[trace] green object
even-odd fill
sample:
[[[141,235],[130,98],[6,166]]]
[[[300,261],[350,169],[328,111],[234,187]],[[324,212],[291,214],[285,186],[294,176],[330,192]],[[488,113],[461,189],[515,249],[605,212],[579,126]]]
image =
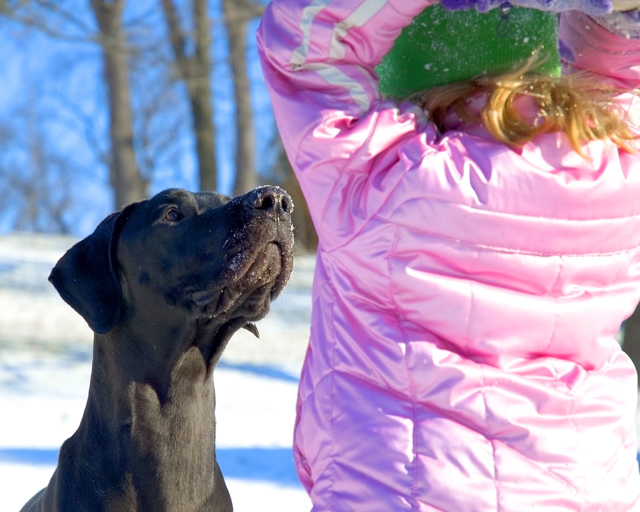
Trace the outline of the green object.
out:
[[[427,8],[413,20],[412,24],[404,28],[391,50],[376,68],[380,81],[380,91],[387,96],[406,98],[418,92],[449,83],[470,79],[481,75],[499,73],[516,69],[526,63],[535,51],[539,51],[539,64],[534,70],[553,76],[560,76],[560,60],[558,50],[557,19],[556,14],[527,8],[511,7],[494,9],[485,13],[480,13],[475,10],[447,11],[439,3]]]

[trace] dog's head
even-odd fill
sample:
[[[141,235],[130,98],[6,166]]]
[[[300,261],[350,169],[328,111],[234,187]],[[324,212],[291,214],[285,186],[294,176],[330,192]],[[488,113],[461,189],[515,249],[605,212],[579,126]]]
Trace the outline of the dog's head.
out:
[[[213,192],[192,193],[178,189],[165,190],[148,200],[133,204],[105,219],[91,235],[76,244],[61,258],[52,271],[49,279],[65,301],[79,313],[96,333],[104,335],[132,316],[143,316],[145,322],[160,322],[173,318],[177,323],[195,319],[214,320],[219,325],[230,322],[254,331],[253,322],[263,317],[268,311],[270,302],[283,290],[292,270],[293,238],[291,220],[292,200],[284,191],[277,187],[265,186],[233,199]]]

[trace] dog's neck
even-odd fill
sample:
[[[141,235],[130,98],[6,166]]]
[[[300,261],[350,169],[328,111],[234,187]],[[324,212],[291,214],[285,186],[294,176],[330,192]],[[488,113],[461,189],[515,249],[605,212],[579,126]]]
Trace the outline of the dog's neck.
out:
[[[95,338],[93,366],[88,403],[80,428],[74,437],[85,443],[94,443],[92,450],[98,449],[105,454],[107,467],[114,466],[114,474],[125,475],[119,484],[123,510],[185,511],[200,510],[205,503],[221,503],[214,510],[231,510],[223,505],[229,498],[215,458],[215,395],[212,375],[213,367],[221,351],[199,346],[190,340],[203,340],[202,329],[208,329],[219,349],[223,348],[235,327],[221,332],[216,327],[195,325],[173,331],[174,340],[158,339],[158,344],[138,344],[134,337],[121,332]],[[156,364],[134,367],[131,362],[155,358]],[[153,375],[144,374],[144,368],[150,367],[157,369]],[[147,352],[131,358],[131,350]]]

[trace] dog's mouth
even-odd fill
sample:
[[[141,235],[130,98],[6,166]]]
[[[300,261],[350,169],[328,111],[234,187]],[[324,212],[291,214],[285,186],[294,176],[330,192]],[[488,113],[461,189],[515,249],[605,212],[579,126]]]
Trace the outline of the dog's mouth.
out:
[[[292,252],[290,247],[274,241],[268,243],[260,250],[251,255],[243,257],[241,264],[232,265],[226,285],[212,289],[199,290],[192,293],[191,298],[194,304],[209,316],[216,316],[224,319],[242,316],[246,318],[247,322],[259,320],[268,312],[270,302],[280,294],[288,281],[292,268]]]

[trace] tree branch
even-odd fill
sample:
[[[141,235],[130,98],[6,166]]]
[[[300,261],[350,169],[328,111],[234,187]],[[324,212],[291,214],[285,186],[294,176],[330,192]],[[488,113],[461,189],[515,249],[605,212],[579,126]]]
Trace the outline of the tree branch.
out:
[[[185,42],[186,38],[182,29],[173,0],[162,0],[162,5],[165,13],[165,17],[169,34],[169,38],[174,54],[176,65],[183,79],[189,80],[190,76],[190,66],[189,59],[185,51]]]
[[[243,24],[248,22],[263,15],[266,8],[265,5],[259,4],[252,0],[234,0],[227,8],[228,12],[227,19],[227,23],[236,24]]]

